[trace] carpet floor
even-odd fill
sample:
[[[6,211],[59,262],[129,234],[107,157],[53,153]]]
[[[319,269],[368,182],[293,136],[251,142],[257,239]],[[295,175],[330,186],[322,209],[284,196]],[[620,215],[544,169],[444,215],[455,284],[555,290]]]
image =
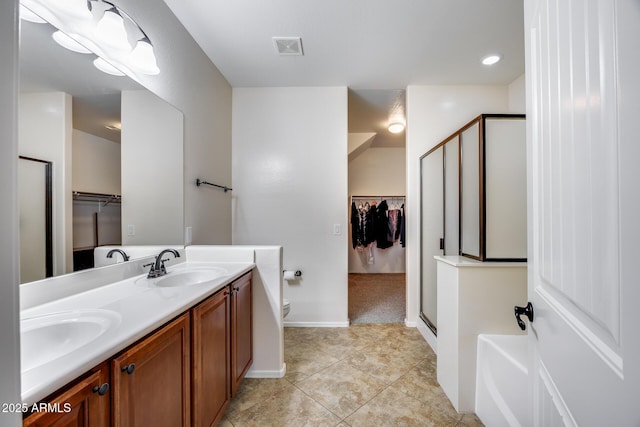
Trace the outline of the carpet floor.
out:
[[[403,323],[406,316],[406,296],[405,273],[370,274],[356,273],[349,274],[348,309],[349,318],[352,324],[381,323]]]

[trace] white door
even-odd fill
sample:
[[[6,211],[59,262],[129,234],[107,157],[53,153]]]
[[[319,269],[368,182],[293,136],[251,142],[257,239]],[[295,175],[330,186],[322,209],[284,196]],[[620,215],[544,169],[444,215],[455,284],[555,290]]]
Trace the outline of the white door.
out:
[[[534,320],[529,326],[534,426],[576,425],[581,426],[640,426],[640,0],[525,0],[525,18],[527,101],[529,234],[529,296],[534,308]]]

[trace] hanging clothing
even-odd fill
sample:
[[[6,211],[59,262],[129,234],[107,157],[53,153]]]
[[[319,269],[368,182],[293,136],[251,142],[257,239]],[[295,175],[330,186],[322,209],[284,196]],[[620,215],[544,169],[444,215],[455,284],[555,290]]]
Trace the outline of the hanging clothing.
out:
[[[392,246],[393,242],[388,239],[388,215],[387,217],[388,206],[386,200],[383,200],[377,208],[375,216],[375,226],[376,244],[379,249],[385,249]]]
[[[393,209],[388,211],[388,228],[387,239],[391,242],[395,242],[397,239],[396,234],[400,235],[399,234],[398,224],[399,214],[399,209]]]
[[[351,223],[352,225],[352,245],[354,249],[362,249],[369,245],[375,238],[375,230],[374,226],[375,220],[375,206],[371,206],[367,202],[363,206],[357,207],[354,201],[352,203]]]

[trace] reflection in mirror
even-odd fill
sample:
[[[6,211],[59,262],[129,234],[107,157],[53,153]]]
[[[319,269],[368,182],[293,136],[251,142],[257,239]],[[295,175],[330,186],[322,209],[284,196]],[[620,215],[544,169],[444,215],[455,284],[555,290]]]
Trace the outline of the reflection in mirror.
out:
[[[52,275],[58,275],[93,266],[93,248],[102,245],[157,245],[174,246],[183,244],[183,114],[127,77],[116,77],[102,73],[93,66],[94,55],[74,53],[61,47],[52,40],[54,29],[51,25],[21,21],[20,42],[19,155],[52,162]],[[29,251],[21,253],[21,283],[44,278],[46,273]],[[38,244],[25,230],[21,228],[21,247]],[[21,223],[28,211],[21,208]],[[28,267],[33,260],[38,267]]]

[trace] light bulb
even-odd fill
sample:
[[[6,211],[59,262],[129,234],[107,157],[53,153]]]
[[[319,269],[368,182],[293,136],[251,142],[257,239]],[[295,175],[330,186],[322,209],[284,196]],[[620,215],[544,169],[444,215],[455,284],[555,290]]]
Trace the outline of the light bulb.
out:
[[[108,74],[116,76],[125,76],[125,74],[103,59],[104,58],[99,57],[93,61],[94,66],[101,71]]]
[[[391,123],[388,127],[389,132],[393,133],[395,133],[393,134],[402,132],[405,128],[405,126],[404,124],[399,122],[394,122],[396,123]]]
[[[54,2],[48,2],[57,9],[62,12],[67,16],[85,20],[89,20],[93,19],[93,17],[90,10],[88,9],[87,0],[57,0]]]
[[[127,34],[124,24],[124,19],[114,7],[105,11],[103,16],[99,21],[94,31],[96,36],[100,41],[113,48],[125,51],[131,51],[131,46],[128,41]]]
[[[146,36],[138,41],[134,49],[131,54],[131,63],[143,73],[151,75],[157,75],[160,71],[157,65],[153,47]]]
[[[493,65],[500,61],[501,60],[501,56],[499,55],[490,55],[483,58],[482,63],[485,65]]]
[[[58,30],[52,34],[52,38],[61,46],[67,49],[75,52],[84,54],[88,54],[92,53],[92,52],[74,39],[66,34]]]

